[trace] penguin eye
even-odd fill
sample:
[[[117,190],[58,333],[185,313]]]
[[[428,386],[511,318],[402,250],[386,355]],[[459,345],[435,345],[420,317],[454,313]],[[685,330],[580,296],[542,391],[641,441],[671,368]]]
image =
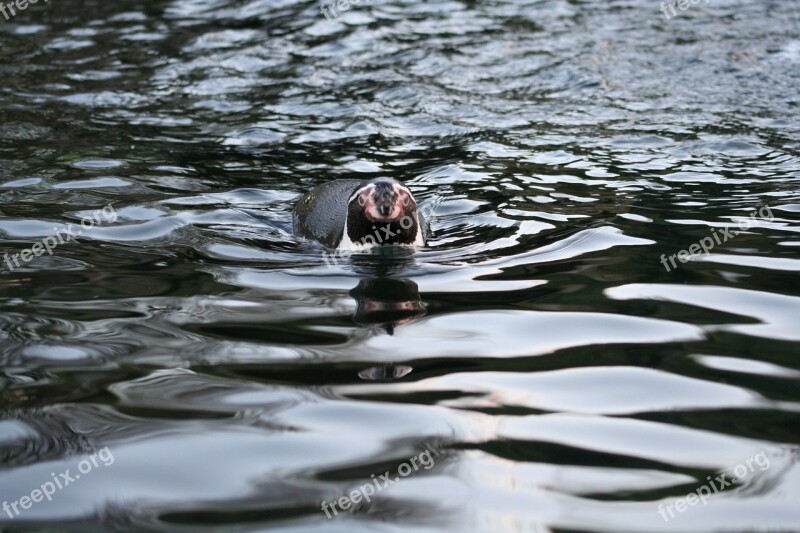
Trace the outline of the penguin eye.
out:
[[[366,198],[363,196],[359,195],[358,198],[358,202],[361,207],[364,207],[366,204]]]
[[[404,206],[408,206],[410,203],[410,198],[408,195],[404,195],[403,200],[403,204]]]

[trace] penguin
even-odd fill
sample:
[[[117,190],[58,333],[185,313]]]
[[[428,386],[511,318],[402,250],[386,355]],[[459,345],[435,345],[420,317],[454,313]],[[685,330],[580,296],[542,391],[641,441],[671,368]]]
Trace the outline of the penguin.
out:
[[[388,245],[421,246],[425,244],[427,229],[424,217],[418,210],[416,200],[408,188],[399,181],[384,176],[368,181],[342,179],[325,183],[315,188],[298,201],[293,210],[293,227],[296,235],[315,240],[332,249],[356,251],[367,250],[375,246]]]

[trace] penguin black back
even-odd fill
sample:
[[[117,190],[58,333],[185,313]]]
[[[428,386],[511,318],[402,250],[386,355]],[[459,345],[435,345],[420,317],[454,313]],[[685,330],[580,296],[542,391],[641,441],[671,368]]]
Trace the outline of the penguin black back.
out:
[[[354,191],[360,187],[364,182],[359,180],[343,179],[325,183],[317,187],[303,197],[295,206],[293,212],[293,223],[295,233],[306,238],[317,240],[329,248],[336,248],[341,241],[344,232],[348,208],[348,201]]]

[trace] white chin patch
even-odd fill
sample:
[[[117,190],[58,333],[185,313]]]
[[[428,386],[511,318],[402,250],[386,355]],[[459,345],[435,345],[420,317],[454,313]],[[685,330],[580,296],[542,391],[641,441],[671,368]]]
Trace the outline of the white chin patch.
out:
[[[357,243],[352,242],[349,237],[345,234],[337,249],[339,251],[347,251],[357,253],[361,253],[369,251],[376,247],[382,246],[382,243],[374,243],[369,242],[365,243],[355,242]],[[412,243],[394,243],[390,245],[384,245],[387,246],[393,246],[414,248],[423,244],[421,236],[420,236]]]
[[[339,251],[345,251],[357,253],[366,252],[383,244],[379,243],[365,242],[367,243],[353,242],[347,234],[345,233],[341,241],[336,249]],[[413,243],[395,243],[385,246],[395,246],[413,248],[419,247],[424,245],[421,231],[418,229],[417,235]]]
[[[378,246],[383,246],[383,244],[378,242],[369,242],[364,243],[351,241],[350,236],[345,233],[342,240],[336,248],[337,250],[351,252],[367,252]],[[410,248],[423,245],[421,232],[417,232],[417,238],[411,243],[396,243],[385,245],[388,246],[400,246]]]
[[[352,242],[349,236],[345,233],[337,249],[341,251],[360,252],[364,252],[369,250],[378,245],[379,244],[366,243],[362,244],[357,242],[356,243]]]

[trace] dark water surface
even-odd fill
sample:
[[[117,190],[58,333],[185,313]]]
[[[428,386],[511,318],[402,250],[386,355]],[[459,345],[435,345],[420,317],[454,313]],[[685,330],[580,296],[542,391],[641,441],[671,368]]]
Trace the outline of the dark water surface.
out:
[[[17,502],[19,512],[0,510],[0,526],[9,531],[417,531],[800,531],[800,32],[800,3],[791,0],[701,1],[666,21],[656,1],[367,1],[328,21],[317,3],[285,0],[49,1],[0,20],[0,253],[18,254],[109,204],[117,215],[12,270],[0,263],[0,501]],[[319,246],[292,237],[290,208],[301,193],[333,177],[401,178],[435,214],[430,245],[414,254],[367,254],[327,263]],[[399,481],[328,520],[320,505],[343,497],[387,471]],[[704,239],[714,248],[672,268],[668,258]],[[45,499],[35,492],[67,470],[82,476]],[[717,492],[707,485],[722,474],[737,481]],[[435,463],[409,473],[408,461],[423,455]],[[713,493],[705,504],[685,495],[703,489]]]

